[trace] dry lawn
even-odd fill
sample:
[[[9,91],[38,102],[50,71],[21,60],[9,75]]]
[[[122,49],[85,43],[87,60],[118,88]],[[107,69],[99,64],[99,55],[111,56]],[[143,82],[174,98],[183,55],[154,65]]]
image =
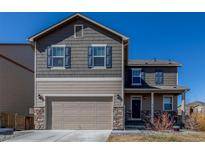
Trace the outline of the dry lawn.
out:
[[[205,132],[194,132],[192,133],[184,134],[176,133],[172,134],[172,133],[164,135],[166,134],[161,135],[163,134],[148,135],[144,134],[111,134],[109,138],[108,137],[108,142],[205,142]]]

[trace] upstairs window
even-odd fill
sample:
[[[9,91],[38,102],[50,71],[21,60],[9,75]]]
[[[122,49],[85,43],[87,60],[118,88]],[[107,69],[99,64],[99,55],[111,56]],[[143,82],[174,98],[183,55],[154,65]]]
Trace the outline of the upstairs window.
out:
[[[162,71],[158,71],[158,69],[155,73],[155,84],[158,85],[162,85],[164,81],[163,72]]]
[[[83,37],[83,25],[74,25],[74,37],[77,38]]]
[[[64,67],[65,65],[65,47],[52,47],[52,59],[53,67]]]
[[[105,46],[103,47],[97,46],[99,47],[93,47],[93,67],[105,67],[106,53],[106,47]]]
[[[111,68],[112,66],[112,48],[111,46],[103,45],[104,44],[100,45],[95,44],[89,47],[88,48],[88,67],[91,68]]]
[[[71,64],[71,48],[67,46],[63,45],[54,45],[52,46],[47,48],[47,67],[50,68],[70,68]]]
[[[133,68],[132,71],[132,85],[141,85],[141,81],[142,73],[140,68]]]
[[[172,111],[173,109],[173,97],[171,96],[164,96],[163,99],[163,110],[166,111]]]

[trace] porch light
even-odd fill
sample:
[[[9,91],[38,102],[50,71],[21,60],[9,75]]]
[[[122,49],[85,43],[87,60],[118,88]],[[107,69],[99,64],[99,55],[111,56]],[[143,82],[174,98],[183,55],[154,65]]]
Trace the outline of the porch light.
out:
[[[121,101],[122,101],[122,98],[118,93],[116,98]]]
[[[44,101],[44,97],[43,96],[39,94],[38,97],[40,100]]]

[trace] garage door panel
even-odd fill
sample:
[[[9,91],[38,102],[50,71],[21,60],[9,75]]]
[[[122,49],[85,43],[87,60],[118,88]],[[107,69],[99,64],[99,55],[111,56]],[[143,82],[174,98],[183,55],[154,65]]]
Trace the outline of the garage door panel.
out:
[[[100,102],[95,105],[97,105],[96,109],[107,108],[111,107],[110,106],[110,102]]]
[[[100,123],[102,124],[97,124],[96,127],[96,129],[112,129],[112,125],[110,124],[104,123]]]
[[[68,129],[68,128],[76,130],[77,128],[77,130],[82,129],[96,129],[96,125],[94,124],[64,124],[63,129]]]
[[[49,118],[51,118],[50,122],[51,122],[48,126],[53,129],[112,129],[112,102],[106,102],[101,101],[104,100],[101,97],[100,101],[96,101],[98,100],[97,98],[95,102],[94,100],[95,98],[90,99],[86,100],[87,99],[78,99],[82,101],[78,101],[77,99],[71,98],[72,101],[60,100],[62,101],[51,100],[50,103],[51,108],[48,107],[48,112]],[[107,100],[113,100],[111,99],[104,99]],[[93,100],[90,102],[88,101]]]
[[[110,110],[100,110],[102,111],[98,111],[97,114],[99,116],[105,116],[110,115]]]
[[[95,105],[95,103],[85,102],[63,102],[64,107],[67,108],[65,107],[70,108],[78,108],[80,104],[81,107],[86,107]]]
[[[62,114],[65,116],[91,116],[96,114],[96,112],[94,111],[86,110],[88,111],[83,110],[85,111],[75,110],[65,110],[59,114],[63,115]]]
[[[63,127],[62,121],[61,121],[58,119],[53,119],[52,122],[53,126],[52,124],[52,129],[59,129]]]
[[[110,116],[102,116],[104,117],[100,116],[98,116],[96,117],[96,121],[97,123],[104,122],[111,123],[112,119],[112,117]]]
[[[71,116],[69,117],[62,117],[62,121],[65,123],[73,123],[77,124],[86,123],[93,123],[94,122],[96,118],[93,116]]]

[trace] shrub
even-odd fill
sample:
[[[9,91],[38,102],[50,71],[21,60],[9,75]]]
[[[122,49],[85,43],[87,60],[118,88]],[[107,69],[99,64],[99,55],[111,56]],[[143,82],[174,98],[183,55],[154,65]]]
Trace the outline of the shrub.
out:
[[[205,131],[205,114],[199,113],[194,113],[192,114],[188,117],[186,118],[185,127],[188,129],[196,130],[201,131]]]
[[[171,118],[167,112],[164,112],[164,113],[154,118],[154,123],[152,124],[150,123],[152,129],[157,131],[170,130],[172,129],[175,123],[175,122],[174,118]]]

